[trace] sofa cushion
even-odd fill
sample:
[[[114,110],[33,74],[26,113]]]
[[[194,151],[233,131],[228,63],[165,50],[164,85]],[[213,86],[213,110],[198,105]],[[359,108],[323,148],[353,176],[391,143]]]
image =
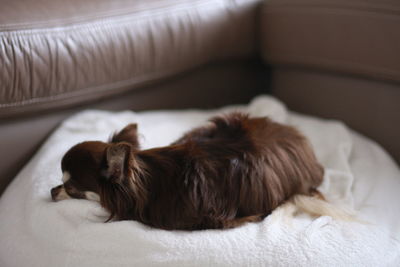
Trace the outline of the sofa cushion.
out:
[[[143,0],[137,1],[119,0],[115,1],[101,0],[26,0],[22,1],[4,0],[0,9],[0,118],[18,114],[80,103],[105,97],[138,87],[161,78],[169,76],[214,60],[236,57],[249,57],[255,50],[254,40],[255,16],[257,0],[178,0]]]
[[[270,0],[265,2],[262,9],[262,51],[264,59],[269,63],[277,65],[304,67],[333,71],[341,73],[361,76],[394,82],[400,82],[400,2],[396,0]]]

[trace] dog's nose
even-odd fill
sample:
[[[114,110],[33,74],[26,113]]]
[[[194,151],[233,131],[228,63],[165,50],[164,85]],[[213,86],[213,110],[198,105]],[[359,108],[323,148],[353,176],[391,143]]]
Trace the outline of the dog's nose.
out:
[[[55,200],[56,202],[56,199],[58,195],[62,188],[62,185],[60,185],[51,189],[51,196],[54,202]]]

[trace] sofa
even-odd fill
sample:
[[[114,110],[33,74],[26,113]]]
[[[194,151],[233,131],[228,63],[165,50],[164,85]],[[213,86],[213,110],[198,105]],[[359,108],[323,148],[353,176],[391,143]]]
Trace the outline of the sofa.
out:
[[[51,132],[66,118],[83,109],[130,110],[202,108],[207,109],[234,103],[245,103],[258,94],[271,94],[285,103],[291,110],[324,118],[340,120],[352,128],[382,145],[396,161],[400,163],[400,34],[400,4],[392,0],[338,0],[178,0],[100,1],[30,0],[19,1],[5,0],[0,9],[0,146],[2,154],[0,165],[0,192],[2,192]]]

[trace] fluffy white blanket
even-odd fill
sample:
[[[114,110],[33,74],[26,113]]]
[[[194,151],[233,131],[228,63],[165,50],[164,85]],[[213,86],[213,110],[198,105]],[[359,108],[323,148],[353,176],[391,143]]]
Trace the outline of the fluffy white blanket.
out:
[[[129,111],[118,113],[98,111],[86,111],[78,114],[65,121],[19,174],[0,200],[0,266],[207,266],[400,266],[400,214],[399,210],[400,196],[400,170],[390,157],[375,143],[350,130],[340,122],[317,119],[288,112],[283,104],[270,97],[262,96],[255,99],[247,106],[233,106],[211,111],[200,111],[196,110],[136,113]],[[191,232],[153,229],[135,221],[127,221],[104,223],[108,215],[97,203],[85,200],[67,200],[55,203],[50,200],[50,189],[61,182],[60,159],[69,147],[83,140],[107,140],[110,134],[133,122],[138,122],[143,148],[166,145],[194,126],[200,125],[212,115],[231,110],[246,111],[255,116],[269,116],[277,121],[295,126],[309,138],[315,149],[318,158],[326,170],[325,180],[320,189],[334,202],[353,207],[368,224],[341,222],[325,216],[316,219],[304,214],[297,214],[290,220],[293,207],[289,204],[283,205],[260,223],[253,223],[231,230],[210,230]]]

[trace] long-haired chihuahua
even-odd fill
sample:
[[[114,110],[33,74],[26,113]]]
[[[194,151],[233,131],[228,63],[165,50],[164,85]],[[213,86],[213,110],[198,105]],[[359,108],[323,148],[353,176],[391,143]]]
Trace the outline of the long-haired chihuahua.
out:
[[[143,150],[139,146],[136,124],[130,124],[111,138],[110,142],[89,141],[75,145],[64,156],[62,160],[63,183],[50,191],[54,201],[70,198],[86,199],[98,201],[110,214],[109,220],[135,220],[157,228],[189,230],[231,228],[250,222],[260,221],[282,203],[294,196],[315,196],[306,198],[297,198],[297,204],[307,211],[308,199],[313,198],[319,201],[309,213],[320,214],[324,204],[323,197],[316,189],[322,183],[324,170],[318,162],[310,145],[304,136],[294,128],[274,122],[268,118],[252,118],[245,114],[236,112],[212,118],[207,125],[191,130],[169,146]]]

